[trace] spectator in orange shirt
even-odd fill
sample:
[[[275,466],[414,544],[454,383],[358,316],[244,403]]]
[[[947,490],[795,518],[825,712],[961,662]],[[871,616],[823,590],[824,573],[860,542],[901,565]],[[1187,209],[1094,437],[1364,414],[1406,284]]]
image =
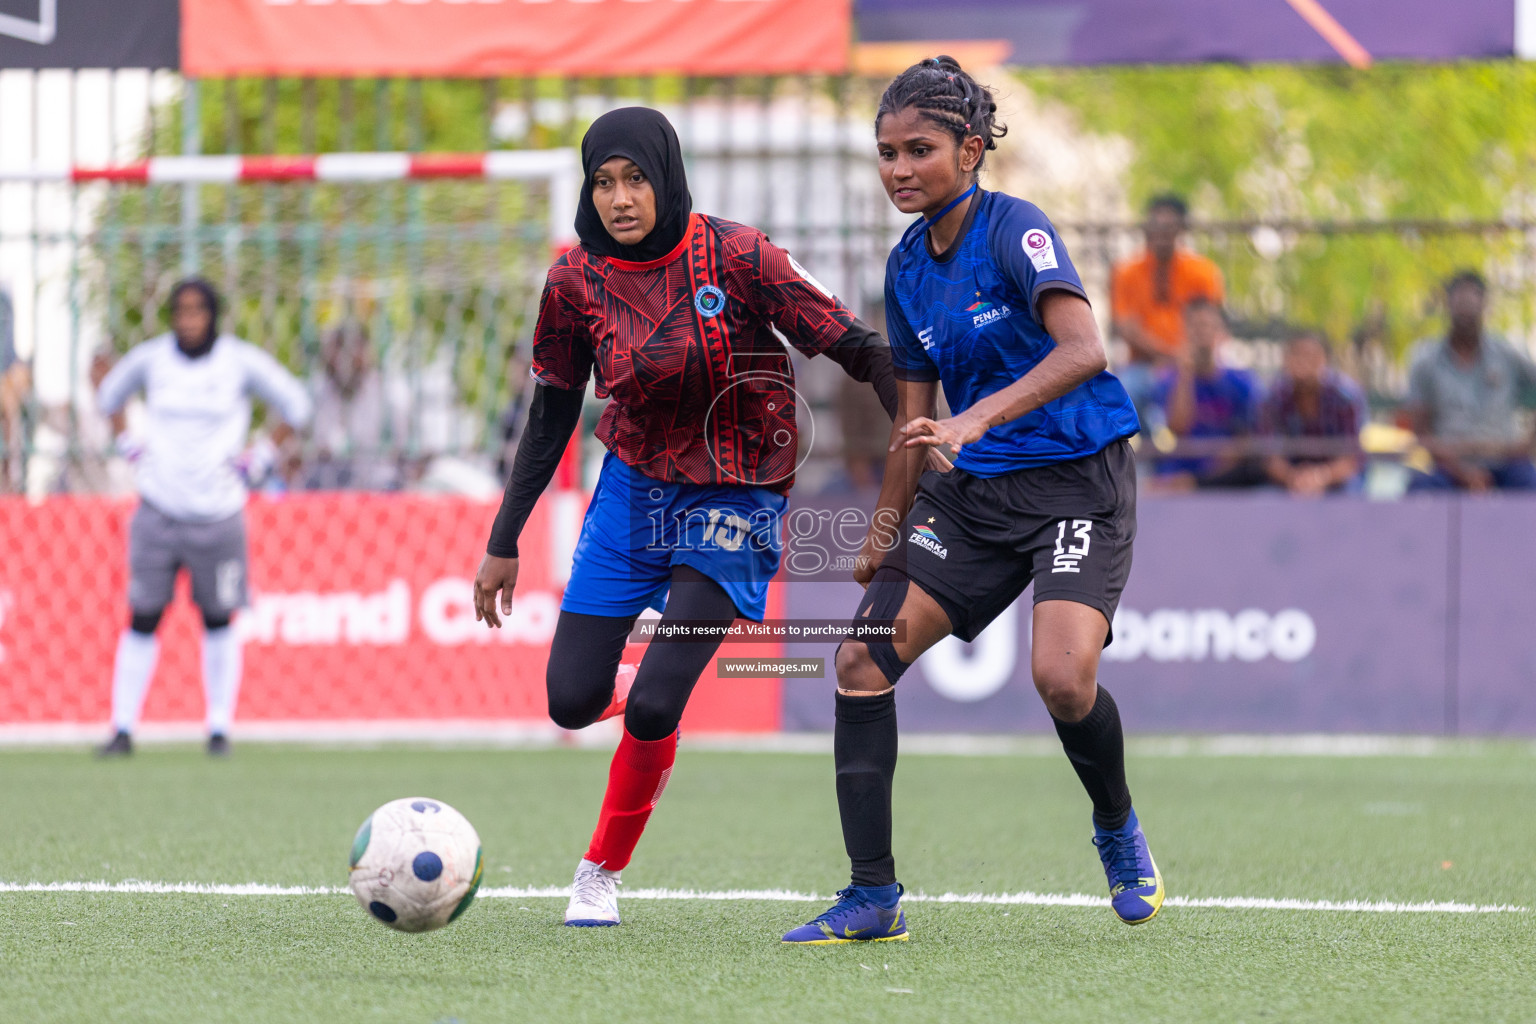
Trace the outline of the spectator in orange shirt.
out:
[[[1222,274],[1212,261],[1178,245],[1187,227],[1187,204],[1177,195],[1161,195],[1150,200],[1144,230],[1147,250],[1141,255],[1127,260],[1114,267],[1111,292],[1113,331],[1129,347],[1129,362],[1114,370],[1136,406],[1145,428],[1154,428],[1152,398],[1160,368],[1167,368],[1186,346],[1184,310],[1193,300],[1203,300],[1218,307],[1225,301]]]

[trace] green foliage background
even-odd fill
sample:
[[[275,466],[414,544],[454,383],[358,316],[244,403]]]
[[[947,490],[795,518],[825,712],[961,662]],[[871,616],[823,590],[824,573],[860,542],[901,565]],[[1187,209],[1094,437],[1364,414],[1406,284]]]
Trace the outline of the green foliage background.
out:
[[[198,266],[232,301],[227,322],[236,333],[259,342],[296,370],[315,364],[321,330],[349,315],[364,321],[381,353],[397,352],[412,369],[448,347],[457,395],[490,428],[508,391],[509,357],[526,336],[549,254],[544,193],[517,182],[438,181],[365,185],[299,184],[202,187],[199,191]],[[477,81],[236,79],[199,82],[200,146],[202,153],[281,154],[381,150],[476,152],[494,147],[489,131],[501,88]],[[121,349],[165,327],[164,300],[183,269],[182,187],[113,188],[107,199],[94,248],[102,267],[98,296],[115,347]],[[157,156],[182,152],[183,103],[179,101],[159,111],[144,148]],[[555,146],[565,141],[537,127],[525,145]]]
[[[232,301],[227,322],[235,332],[258,342],[296,369],[315,363],[321,330],[349,315],[364,321],[381,352],[400,351],[416,365],[449,348],[457,393],[490,430],[508,391],[524,379],[508,372],[514,352],[526,346],[549,252],[545,193],[520,182],[444,181],[418,183],[207,186],[199,189],[198,266]],[[346,151],[480,152],[493,149],[576,146],[585,128],[583,97],[639,97],[643,102],[674,103],[705,95],[765,96],[786,79],[692,80],[663,76],[649,79],[205,79],[198,83],[198,148],[205,154],[303,154]],[[90,306],[104,312],[108,335],[118,351],[166,327],[165,300],[183,270],[182,187],[150,185],[113,188],[107,193],[92,249],[98,269],[88,288]],[[144,141],[145,155],[181,154],[186,104],[180,99],[155,111]],[[504,104],[547,105],[552,100],[559,117],[526,117],[526,132],[514,141],[498,138],[492,125]],[[819,85],[835,93],[837,83],[820,79]],[[353,294],[384,293],[358,301]]]
[[[1150,195],[1171,189],[1192,199],[1197,244],[1222,263],[1235,313],[1259,333],[1300,325],[1322,328],[1335,342],[1356,338],[1395,356],[1440,325],[1438,286],[1456,268],[1480,268],[1494,283],[1493,323],[1524,341],[1536,320],[1536,203],[1536,65],[1517,62],[1465,62],[1441,65],[1386,63],[1363,71],[1340,66],[1203,66],[1017,70],[1016,81],[1074,113],[1084,132],[1125,137],[1135,151],[1126,185],[1131,218]],[[242,296],[235,320],[296,364],[313,357],[317,328],[340,314],[315,296],[317,283],[349,276],[424,281],[434,268],[475,267],[457,287],[401,289],[371,314],[382,341],[413,336],[456,346],[457,378],[472,401],[499,391],[507,355],[526,331],[527,296],[507,294],[504,282],[534,276],[545,254],[535,242],[540,203],[526,188],[445,182],[420,185],[204,188],[199,242],[209,274]],[[532,117],[518,147],[576,145],[586,124],[576,112],[583,95],[626,96],[669,105],[706,95],[769,96],[778,88],[809,84],[845,107],[867,105],[881,83],[854,80],[656,79],[413,80],[205,80],[200,87],[200,138],[203,152],[290,153],[360,150],[478,151],[499,146],[491,127],[501,104],[557,101],[569,105],[560,124]],[[121,346],[155,328],[161,300],[179,270],[180,189],[115,190],[101,225],[109,330]],[[159,111],[145,146],[150,153],[180,152],[182,108],[178,102]],[[1259,224],[1275,226],[1283,247],[1277,258],[1261,256],[1252,239]],[[454,226],[476,240],[471,247],[430,241],[431,227]]]
[[[1441,65],[1389,63],[1362,70],[1339,66],[1202,66],[1020,71],[1017,78],[1039,94],[1071,107],[1086,130],[1125,136],[1136,148],[1128,190],[1138,206],[1155,193],[1172,190],[1191,197],[1195,221],[1311,224],[1311,229],[1285,230],[1286,252],[1271,264],[1247,245],[1211,247],[1228,274],[1234,307],[1241,314],[1321,326],[1337,340],[1361,331],[1378,334],[1394,352],[1437,324],[1434,299],[1440,282],[1458,267],[1475,266],[1495,283],[1495,320],[1522,333],[1533,320],[1533,237],[1518,226],[1536,215],[1536,65],[1518,62],[1465,62]]]

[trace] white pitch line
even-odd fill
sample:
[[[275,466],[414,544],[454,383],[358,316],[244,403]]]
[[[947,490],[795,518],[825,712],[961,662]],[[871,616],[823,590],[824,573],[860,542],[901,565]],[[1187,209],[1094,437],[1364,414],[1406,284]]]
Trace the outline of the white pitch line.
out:
[[[236,884],[162,883],[132,880],[118,883],[100,882],[46,882],[16,883],[0,882],[0,893],[49,892],[112,894],[147,894],[156,895],[175,894],[241,896],[333,895],[350,892],[349,889],[330,887],[283,886],[254,883]]]
[[[1476,904],[1442,901],[1411,903],[1388,901],[1354,900],[1343,901],[1245,897],[1222,898],[1171,896],[1166,899],[1166,906],[1202,909],[1274,910],[1362,913],[1449,913],[1472,914],[1527,913],[1528,907],[1510,904]],[[234,884],[127,882],[62,882],[0,883],[0,894],[56,892],[114,894],[257,896],[351,895],[345,887],[284,886],[254,883]],[[1080,893],[1058,894],[1027,892],[996,894],[946,892],[941,894],[907,893],[902,899],[915,903],[1054,906],[1069,907],[1106,907],[1108,898]],[[786,889],[707,890],[651,888],[623,891],[625,899],[681,901],[828,902],[833,897]],[[501,886],[480,889],[478,898],[501,899],[540,899],[569,898],[569,886],[529,887]]]

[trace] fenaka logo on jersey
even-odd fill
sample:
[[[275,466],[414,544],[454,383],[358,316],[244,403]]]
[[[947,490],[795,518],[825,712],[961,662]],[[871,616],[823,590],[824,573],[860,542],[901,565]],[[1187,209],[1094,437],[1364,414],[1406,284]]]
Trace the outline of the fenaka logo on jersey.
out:
[[[1054,250],[1054,245],[1049,235],[1045,231],[1034,229],[1025,233],[1022,240],[1022,247],[1037,272],[1058,268],[1059,265]]]
[[[717,316],[725,307],[726,295],[720,288],[710,284],[705,284],[698,289],[695,296],[694,304],[697,311],[701,316],[707,319]]]
[[[932,348],[934,328],[928,327],[918,332],[917,337],[924,350],[927,351]]]
[[[915,524],[908,543],[914,543],[928,550],[942,559],[947,559],[948,551],[936,534],[929,526],[922,524]]]
[[[978,328],[992,322],[1010,317],[1014,313],[1007,304],[996,306],[990,302],[978,301],[965,310],[973,314],[973,328]]]

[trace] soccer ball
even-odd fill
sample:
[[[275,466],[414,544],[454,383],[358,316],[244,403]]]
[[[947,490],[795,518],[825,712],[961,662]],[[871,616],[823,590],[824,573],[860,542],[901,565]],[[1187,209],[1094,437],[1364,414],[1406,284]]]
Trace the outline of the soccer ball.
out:
[[[378,808],[360,827],[353,842],[350,859],[350,885],[360,904],[376,919],[394,929],[412,933],[438,929],[458,918],[470,905],[481,883],[483,870],[480,841],[474,828],[460,812],[438,800],[415,797],[391,801]]]

